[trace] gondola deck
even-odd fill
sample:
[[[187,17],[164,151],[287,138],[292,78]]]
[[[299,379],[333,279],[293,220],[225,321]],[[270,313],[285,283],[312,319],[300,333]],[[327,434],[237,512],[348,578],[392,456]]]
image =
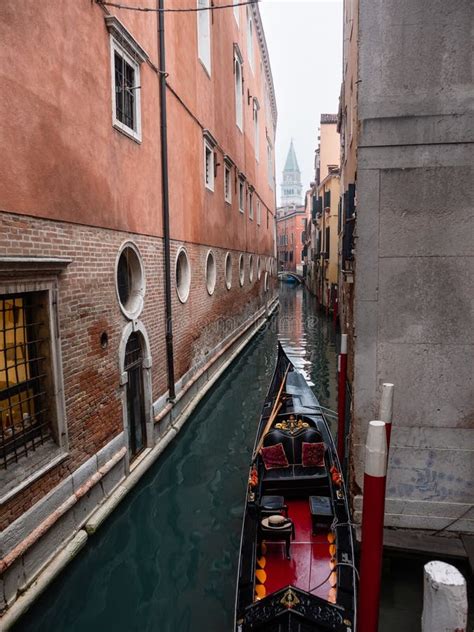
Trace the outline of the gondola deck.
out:
[[[345,489],[333,439],[319,403],[303,376],[294,366],[279,345],[277,366],[264,404],[255,442],[243,523],[236,599],[235,632],[356,632],[356,602],[353,536]],[[316,452],[315,462],[307,458],[309,453]],[[266,506],[270,497],[277,505]],[[277,527],[275,519],[282,522]]]
[[[332,599],[332,587],[329,576],[331,572],[331,552],[332,540],[330,531],[319,531],[316,535],[312,534],[311,518],[307,501],[300,499],[286,499],[289,514],[295,526],[295,537],[291,544],[291,559],[287,560],[284,555],[284,544],[277,542],[267,542],[264,557],[266,562],[264,568],[266,575],[266,580],[263,584],[268,595],[281,589],[289,584],[325,599]]]

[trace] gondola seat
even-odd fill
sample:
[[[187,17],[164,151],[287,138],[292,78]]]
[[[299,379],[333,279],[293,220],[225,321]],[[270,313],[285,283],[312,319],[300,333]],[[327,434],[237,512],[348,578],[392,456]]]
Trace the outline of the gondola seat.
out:
[[[306,489],[329,488],[329,480],[327,458],[323,467],[303,467],[302,462],[302,443],[319,443],[323,441],[320,432],[314,428],[306,428],[294,434],[289,433],[279,429],[271,429],[264,438],[263,446],[268,447],[281,443],[289,463],[288,467],[283,467],[265,470],[263,478],[263,489],[265,493],[269,493],[273,490]]]

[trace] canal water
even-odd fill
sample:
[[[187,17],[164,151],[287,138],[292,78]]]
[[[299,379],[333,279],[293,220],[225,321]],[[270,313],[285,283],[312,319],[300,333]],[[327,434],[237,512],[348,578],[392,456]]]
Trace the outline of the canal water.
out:
[[[250,456],[261,405],[274,369],[277,336],[281,339],[313,387],[322,405],[336,408],[336,346],[338,342],[331,322],[321,315],[313,298],[300,287],[281,286],[281,310],[256,337],[201,403],[176,440],[96,534],[90,538],[85,548],[15,627],[16,632],[230,632],[232,628],[235,584],[241,524]],[[386,565],[381,627],[382,632],[419,630],[421,590],[420,566],[417,561],[407,569],[406,562]]]

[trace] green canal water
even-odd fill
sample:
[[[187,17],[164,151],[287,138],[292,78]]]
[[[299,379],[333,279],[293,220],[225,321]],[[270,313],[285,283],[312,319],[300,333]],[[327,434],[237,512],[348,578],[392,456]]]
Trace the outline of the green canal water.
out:
[[[319,314],[314,299],[301,288],[282,286],[280,312],[257,336],[204,399],[175,441],[81,552],[17,625],[13,632],[228,632],[232,630],[235,583],[242,515],[249,461],[261,405],[274,369],[277,336],[290,348],[292,357],[311,383],[322,404],[334,409],[336,405],[336,336],[331,322]],[[386,565],[382,611],[383,632],[419,630],[422,566],[416,561],[407,569],[406,560]]]

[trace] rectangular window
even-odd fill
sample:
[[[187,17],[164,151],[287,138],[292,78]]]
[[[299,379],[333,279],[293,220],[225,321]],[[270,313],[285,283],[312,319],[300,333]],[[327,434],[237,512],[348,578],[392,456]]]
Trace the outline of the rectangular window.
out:
[[[247,53],[250,66],[253,72],[254,64],[254,58],[253,37],[253,21],[251,11],[247,6]]]
[[[253,108],[254,130],[254,139],[255,153],[256,161],[259,162],[259,111],[260,107],[257,99],[253,98]]]
[[[330,208],[330,190],[328,190],[324,192],[324,208],[326,209]]]
[[[249,217],[252,221],[254,219],[253,200],[253,193],[251,192],[249,192]]]
[[[112,73],[113,109],[113,125],[136,140],[141,141],[140,77],[140,68],[138,64],[112,37],[111,39]]]
[[[326,227],[325,232],[325,251],[324,249],[325,255],[325,259],[329,259],[330,255],[330,227]]]
[[[233,9],[234,17],[237,23],[238,26],[240,21],[239,18],[239,12],[240,6],[234,6],[239,4],[240,0],[233,0],[233,5],[234,5]]]
[[[243,88],[242,59],[238,50],[235,46],[234,61],[235,89],[236,124],[241,131],[243,131]]]
[[[205,138],[204,143],[204,173],[205,185],[209,190],[214,191],[214,151],[212,147],[209,142]]]
[[[206,10],[201,10],[197,12],[198,44],[198,56],[210,76],[211,73],[211,33],[210,12],[209,8],[210,4],[210,0],[197,0],[197,5],[198,9],[208,9]]]
[[[273,189],[273,160],[272,147],[270,142],[267,137],[267,172],[268,182],[271,188]]]
[[[226,163],[224,166],[224,189],[225,201],[231,205],[232,200],[232,196],[231,175],[231,169]]]
[[[244,213],[245,207],[245,186],[243,181],[239,179],[239,209],[241,213]]]
[[[257,200],[257,225],[260,226],[261,224],[261,205],[260,200]]]
[[[31,292],[11,295],[0,295],[0,468],[6,469],[9,465],[30,454],[51,437],[51,419],[54,415],[49,403],[54,395],[51,385],[48,314],[48,292]]]

